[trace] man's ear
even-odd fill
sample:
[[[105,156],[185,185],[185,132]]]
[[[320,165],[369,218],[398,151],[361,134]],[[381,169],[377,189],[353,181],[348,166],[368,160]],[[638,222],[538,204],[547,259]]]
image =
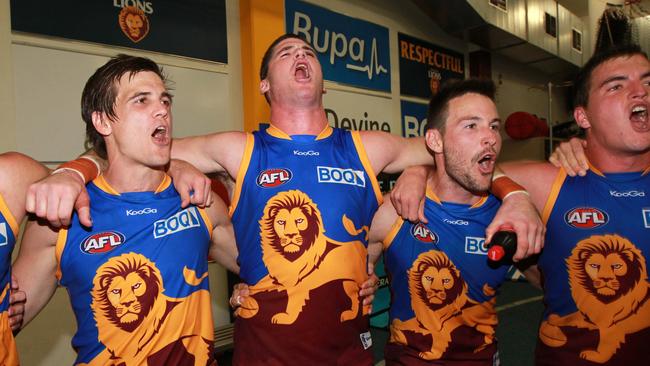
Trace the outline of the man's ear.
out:
[[[91,114],[93,124],[98,133],[104,136],[109,136],[112,132],[112,125],[110,121],[103,112],[96,111]]]
[[[587,116],[585,108],[583,106],[579,106],[574,109],[573,115],[574,113],[574,118],[576,122],[581,128],[586,129],[590,128],[591,126]]]
[[[443,153],[443,140],[442,135],[438,129],[430,128],[425,132],[425,138],[426,144],[429,149],[435,153]]]
[[[265,94],[269,91],[270,87],[270,85],[268,81],[268,79],[265,79],[260,81],[259,89],[261,94]]]

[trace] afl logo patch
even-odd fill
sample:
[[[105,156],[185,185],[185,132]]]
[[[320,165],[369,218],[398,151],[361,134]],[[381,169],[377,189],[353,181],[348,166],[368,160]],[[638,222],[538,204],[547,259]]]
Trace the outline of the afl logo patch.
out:
[[[419,241],[426,243],[434,244],[438,242],[438,236],[433,232],[425,225],[421,223],[412,226],[410,231],[412,236]]]
[[[118,232],[112,231],[107,231],[93,234],[84,239],[81,244],[81,250],[86,253],[91,254],[96,254],[108,252],[123,244],[124,242],[124,235]]]
[[[282,168],[277,168],[273,169],[270,169],[263,171],[258,175],[257,180],[257,185],[261,187],[266,188],[276,187],[281,185],[291,180],[292,174],[290,170]]]
[[[586,207],[579,207],[568,211],[565,215],[565,222],[572,227],[583,229],[593,229],[607,224],[608,220],[608,215],[606,212],[596,208]]]

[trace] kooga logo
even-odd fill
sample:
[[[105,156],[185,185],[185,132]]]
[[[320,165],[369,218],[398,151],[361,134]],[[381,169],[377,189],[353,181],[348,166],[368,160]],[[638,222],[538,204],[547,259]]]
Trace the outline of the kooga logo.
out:
[[[634,190],[625,192],[621,192],[610,190],[609,192],[612,197],[620,198],[637,197],[645,197],[645,192],[643,191],[638,191]]]
[[[299,156],[318,156],[320,155],[319,152],[311,150],[307,151],[305,151],[293,150],[293,154]]]
[[[152,214],[157,213],[157,209],[153,208],[146,208],[139,210],[127,209],[126,212],[126,216],[131,216],[147,214]]]

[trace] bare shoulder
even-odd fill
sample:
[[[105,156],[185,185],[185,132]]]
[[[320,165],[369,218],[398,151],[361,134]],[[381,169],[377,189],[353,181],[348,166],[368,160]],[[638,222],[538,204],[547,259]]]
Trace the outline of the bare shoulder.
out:
[[[389,194],[384,195],[384,202],[378,209],[373,218],[370,231],[370,241],[383,241],[388,234],[395,221],[398,217],[398,215],[390,200]]]
[[[212,204],[204,209],[205,210],[214,227],[219,226],[229,220],[228,213],[228,209],[224,201],[220,198],[218,194],[211,192],[212,198]]]
[[[45,167],[33,159],[23,154],[15,152],[0,153],[0,193],[3,197],[13,215],[20,221],[24,214],[24,203],[26,194],[28,189],[31,184],[45,177],[49,174],[49,170]]]
[[[525,186],[528,183],[539,180],[552,182],[560,169],[547,162],[535,161],[511,161],[509,162],[499,163],[499,167],[512,179]]]

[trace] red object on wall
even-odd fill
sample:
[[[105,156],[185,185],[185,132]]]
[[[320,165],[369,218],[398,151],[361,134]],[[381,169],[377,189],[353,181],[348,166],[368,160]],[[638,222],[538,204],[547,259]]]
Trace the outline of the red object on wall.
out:
[[[505,122],[505,130],[508,136],[516,140],[521,140],[534,137],[541,137],[548,136],[549,132],[549,129],[546,122],[531,114],[523,111],[517,111],[508,116]]]

